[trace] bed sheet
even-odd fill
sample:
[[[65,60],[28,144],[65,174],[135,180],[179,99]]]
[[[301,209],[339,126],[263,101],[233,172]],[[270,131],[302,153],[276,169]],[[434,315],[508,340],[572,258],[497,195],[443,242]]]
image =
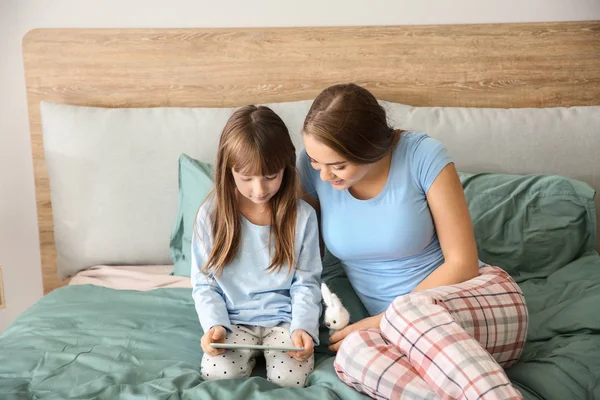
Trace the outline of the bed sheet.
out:
[[[79,272],[71,279],[69,285],[84,285],[89,284],[108,288],[116,290],[130,290],[145,291],[160,288],[187,288],[191,289],[190,277],[177,276],[171,275],[173,269],[173,265],[147,265],[125,266],[116,266],[98,265]]]

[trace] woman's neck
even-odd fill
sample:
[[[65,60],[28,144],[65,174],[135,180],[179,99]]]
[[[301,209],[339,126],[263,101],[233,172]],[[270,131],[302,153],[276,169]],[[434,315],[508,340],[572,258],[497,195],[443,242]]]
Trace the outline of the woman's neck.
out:
[[[349,189],[350,193],[356,198],[360,200],[367,200],[375,197],[381,193],[387,183],[390,171],[393,151],[391,151],[380,160],[372,164],[371,165],[366,175]]]

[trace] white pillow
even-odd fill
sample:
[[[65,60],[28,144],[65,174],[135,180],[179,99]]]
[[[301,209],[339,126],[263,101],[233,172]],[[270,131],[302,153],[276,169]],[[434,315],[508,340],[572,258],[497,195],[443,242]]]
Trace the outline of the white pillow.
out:
[[[177,204],[177,165],[180,154],[185,153],[201,161],[213,163],[221,130],[234,108],[101,108],[64,105],[42,102],[41,109],[45,156],[50,180],[59,276],[64,278],[92,265],[129,264],[169,264],[169,237],[175,217]],[[595,161],[600,147],[600,107],[504,109],[432,107],[413,107],[391,102],[381,102],[388,112],[392,123],[399,128],[424,131],[443,142],[461,172],[480,172],[558,174],[585,181],[596,189],[600,188],[600,164]],[[268,105],[283,118],[289,129],[298,152],[302,149],[301,126],[313,100],[309,100]]]
[[[92,265],[129,264],[170,264],[169,249],[169,236],[175,220],[178,195],[178,160],[181,152],[201,161],[214,163],[220,132],[235,108],[107,108],[85,107],[41,102],[41,113],[45,158],[49,174],[59,275],[64,278]],[[268,105],[286,122],[298,151],[302,149],[301,127],[312,101],[301,101]]]
[[[512,109],[436,107],[413,107],[401,104],[381,101],[393,125],[403,129],[424,131],[442,142],[447,148],[459,171],[470,172],[489,172],[519,174],[556,174],[586,182],[597,191],[600,187],[600,164],[597,159],[600,148],[600,106],[582,107],[530,108]],[[596,195],[596,208],[600,210],[600,198]],[[597,248],[600,248],[600,238],[597,234]]]

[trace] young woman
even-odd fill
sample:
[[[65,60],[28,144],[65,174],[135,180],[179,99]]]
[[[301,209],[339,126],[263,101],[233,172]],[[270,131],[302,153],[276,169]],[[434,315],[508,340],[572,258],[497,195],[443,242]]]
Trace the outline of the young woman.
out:
[[[305,149],[299,160],[299,167],[306,198],[320,213],[322,238],[328,250],[342,261],[348,278],[371,316],[331,336],[331,350],[338,350],[335,365],[339,377],[349,385],[366,394],[379,398],[426,398],[509,399],[522,397],[511,384],[502,368],[514,364],[518,359],[524,346],[528,322],[525,301],[519,287],[504,270],[479,262],[472,224],[461,183],[453,163],[442,143],[421,132],[407,132],[389,127],[385,111],[369,91],[352,83],[328,87],[315,100],[306,118],[303,129]]]

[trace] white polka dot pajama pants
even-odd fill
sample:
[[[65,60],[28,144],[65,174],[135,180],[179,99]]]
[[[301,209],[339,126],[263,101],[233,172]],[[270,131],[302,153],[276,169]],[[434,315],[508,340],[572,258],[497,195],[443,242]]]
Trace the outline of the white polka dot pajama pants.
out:
[[[264,352],[266,364],[267,379],[278,385],[288,387],[303,387],[307,377],[314,367],[314,355],[305,361],[300,362],[287,355],[285,351],[271,350],[256,350],[243,349],[239,350],[227,350],[222,355],[211,357],[204,354],[201,366],[201,373],[204,380],[213,380],[249,377],[256,363],[256,357]],[[232,325],[232,332],[228,332],[225,342],[233,344],[254,344],[286,346],[293,346],[289,331],[289,323],[284,323],[271,328],[248,325]]]

